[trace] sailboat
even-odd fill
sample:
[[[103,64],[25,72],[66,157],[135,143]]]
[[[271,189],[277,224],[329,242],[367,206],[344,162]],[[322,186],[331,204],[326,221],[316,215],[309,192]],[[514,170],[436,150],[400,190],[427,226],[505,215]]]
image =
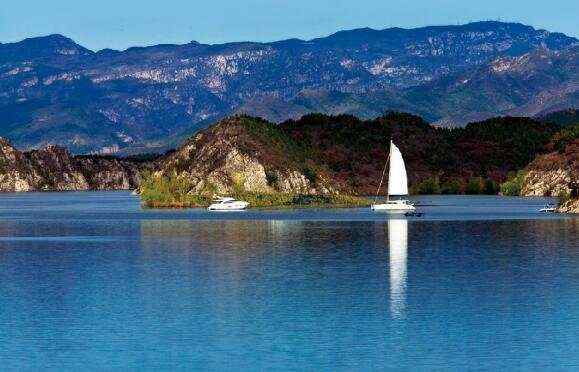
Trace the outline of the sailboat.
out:
[[[408,195],[408,187],[406,167],[401,153],[397,146],[391,141],[389,155],[385,166],[382,175],[376,194],[375,202],[371,207],[372,210],[377,211],[383,211],[391,213],[401,213],[414,212],[416,209],[409,201],[397,199],[398,200],[391,200],[391,196],[404,196]],[[386,203],[376,204],[376,201],[382,185],[386,169],[389,164],[388,189],[387,199]]]

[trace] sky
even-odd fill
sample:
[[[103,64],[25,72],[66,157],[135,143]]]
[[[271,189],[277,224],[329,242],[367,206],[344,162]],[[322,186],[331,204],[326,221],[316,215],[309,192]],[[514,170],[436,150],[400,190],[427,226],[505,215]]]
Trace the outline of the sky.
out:
[[[339,30],[367,27],[379,29],[390,27],[417,27],[431,25],[460,24],[478,20],[499,20],[525,23],[532,26],[579,37],[579,0],[553,0],[547,1],[523,0],[297,0],[127,0],[1,0],[0,13],[0,43],[13,42],[29,37],[58,33],[69,37],[89,49],[96,50],[107,48],[119,49],[163,43],[186,43],[193,40],[204,43],[219,43],[237,41],[271,41],[292,38],[309,39],[328,35]]]

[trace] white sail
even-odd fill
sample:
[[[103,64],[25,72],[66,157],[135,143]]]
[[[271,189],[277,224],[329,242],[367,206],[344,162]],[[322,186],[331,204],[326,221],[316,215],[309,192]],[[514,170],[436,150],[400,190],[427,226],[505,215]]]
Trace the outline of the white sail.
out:
[[[391,141],[390,154],[390,163],[388,183],[388,193],[390,196],[397,195],[399,196],[404,195],[408,195],[407,176],[405,165],[402,155],[398,147]]]

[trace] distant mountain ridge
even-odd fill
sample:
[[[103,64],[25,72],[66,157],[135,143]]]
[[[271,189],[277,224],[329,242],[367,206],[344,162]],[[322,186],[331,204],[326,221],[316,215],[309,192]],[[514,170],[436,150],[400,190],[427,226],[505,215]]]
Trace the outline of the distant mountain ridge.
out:
[[[460,26],[442,26],[407,29],[394,28],[382,30],[362,29],[338,32],[327,37],[306,41],[293,39],[269,43],[248,42],[208,45],[196,43],[131,48],[124,51],[105,50],[93,52],[60,35],[27,39],[18,43],[0,44],[0,136],[8,137],[15,146],[25,149],[37,148],[47,144],[64,145],[76,153],[148,152],[173,147],[197,130],[233,113],[246,113],[279,122],[313,112],[333,114],[352,114],[365,118],[377,117],[389,110],[412,112],[441,125],[454,126],[499,115],[511,114],[531,116],[579,106],[578,40],[559,33],[552,33],[516,23],[476,22]]]

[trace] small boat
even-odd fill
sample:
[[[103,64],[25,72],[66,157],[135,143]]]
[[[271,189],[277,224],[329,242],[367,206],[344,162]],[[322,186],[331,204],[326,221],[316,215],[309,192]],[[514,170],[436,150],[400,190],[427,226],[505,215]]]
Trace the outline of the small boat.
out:
[[[421,217],[425,214],[424,213],[415,211],[410,211],[403,214],[407,217]]]
[[[404,161],[401,153],[397,146],[391,141],[389,153],[376,194],[375,202],[379,194],[385,174],[386,168],[389,164],[388,189],[387,199],[386,203],[377,204],[375,203],[370,207],[374,211],[382,211],[390,213],[404,213],[417,211],[415,207],[409,200],[391,200],[391,196],[404,196],[408,195],[407,173]]]
[[[539,212],[549,213],[553,213],[556,212],[557,209],[555,205],[553,204],[548,204],[539,210]]]
[[[222,198],[217,198],[215,203],[211,204],[208,208],[209,211],[237,211],[246,209],[249,205],[249,203],[244,201],[239,201],[229,197],[220,197]]]

